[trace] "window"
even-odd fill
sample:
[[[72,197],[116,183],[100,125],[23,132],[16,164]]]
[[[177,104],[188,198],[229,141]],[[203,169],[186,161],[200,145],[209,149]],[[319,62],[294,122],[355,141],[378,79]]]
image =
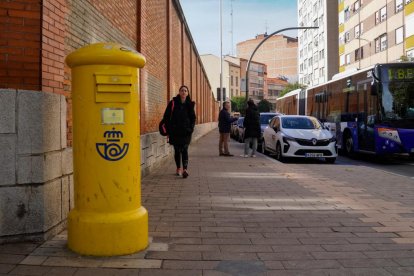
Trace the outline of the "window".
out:
[[[414,13],[411,14],[405,17],[405,37],[409,37],[413,35],[414,35]]]
[[[314,80],[318,79],[319,75],[317,74],[319,74],[319,70],[317,69],[315,69],[314,72]]]
[[[380,10],[380,22],[382,22],[386,20],[387,18],[387,11],[386,6],[384,7]]]
[[[401,11],[402,9],[403,11],[403,0],[395,0],[395,13],[397,13]]]
[[[363,47],[356,49],[355,52],[355,60],[358,60],[363,59]]]
[[[349,42],[350,40],[350,34],[351,33],[347,32],[345,34],[345,43]]]
[[[380,23],[380,19],[379,12],[378,10],[376,13],[375,11],[375,24],[379,24]]]
[[[344,11],[344,18],[345,16],[344,20],[347,21],[348,21],[348,20],[350,17],[350,10],[349,6],[347,6]]]
[[[340,57],[340,66],[343,66],[345,63],[345,57],[346,56],[342,55]]]
[[[387,35],[385,34],[383,35],[382,35],[380,39],[381,43],[380,50],[383,51],[387,49]]]
[[[319,75],[320,77],[324,77],[324,67],[321,67],[319,70]]]
[[[355,38],[358,38],[360,34],[360,26],[358,25],[354,27],[354,34]]]
[[[405,0],[405,4],[407,4],[411,2],[413,0]]]
[[[233,80],[233,76],[231,76],[231,86],[235,85],[234,84]]]
[[[359,0],[355,2],[354,5],[354,12],[357,12],[359,10],[360,6],[360,1]]]
[[[382,35],[376,39],[375,40],[375,51],[376,53],[382,51],[386,50],[387,48],[387,34],[384,34]]]
[[[346,54],[345,59],[346,64],[350,64],[351,62],[351,58],[350,54]]]
[[[399,44],[403,42],[404,38],[403,31],[404,33],[403,27],[399,27],[401,28],[396,29],[395,34],[395,40],[396,38],[395,43],[398,44]]]
[[[324,49],[322,49],[319,53],[319,59],[322,60],[324,59]]]

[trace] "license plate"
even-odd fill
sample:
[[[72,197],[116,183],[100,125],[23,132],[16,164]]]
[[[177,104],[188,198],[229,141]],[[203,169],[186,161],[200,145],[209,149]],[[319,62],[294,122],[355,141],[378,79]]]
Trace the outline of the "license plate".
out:
[[[307,153],[306,152],[305,157],[323,157],[323,153]]]

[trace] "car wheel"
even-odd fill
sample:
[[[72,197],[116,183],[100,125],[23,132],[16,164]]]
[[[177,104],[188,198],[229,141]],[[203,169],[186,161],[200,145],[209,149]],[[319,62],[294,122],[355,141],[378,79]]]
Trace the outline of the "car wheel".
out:
[[[281,162],[283,162],[283,155],[280,143],[278,142],[276,146],[276,159]]]
[[[336,159],[335,157],[330,157],[332,158],[325,158],[325,162],[331,164],[335,163]]]
[[[353,141],[352,137],[350,133],[347,133],[345,136],[345,140],[344,138],[345,144],[344,151],[345,155],[349,156],[353,154]]]

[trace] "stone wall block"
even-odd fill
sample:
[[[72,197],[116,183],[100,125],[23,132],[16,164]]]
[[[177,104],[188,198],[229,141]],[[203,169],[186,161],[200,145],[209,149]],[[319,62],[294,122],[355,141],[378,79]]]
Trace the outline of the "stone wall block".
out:
[[[47,231],[54,226],[58,224],[62,221],[62,182],[60,178],[41,186],[43,187],[43,199],[42,197],[43,205],[43,210],[42,208],[44,219],[43,227],[42,231]]]
[[[36,156],[32,156],[32,183],[43,183],[62,176],[62,152],[51,152]]]
[[[70,210],[70,183],[69,176],[62,177],[62,181],[61,183],[62,187],[61,192],[62,190],[62,202],[61,200],[62,208],[62,219],[66,219]]]
[[[16,132],[15,125],[16,118],[15,114],[16,102],[16,90],[6,89],[0,89],[0,134],[5,133],[14,133]]]
[[[22,186],[18,187],[14,187],[6,187],[1,189],[0,198],[0,236],[35,233],[43,231],[43,224],[44,220],[43,215],[44,211],[42,195],[42,186],[34,187]]]
[[[17,98],[18,102],[17,121],[18,119],[18,154],[40,154],[55,150],[60,150],[61,146],[61,98],[64,96],[50,93],[43,93],[32,91],[19,90]]]
[[[60,133],[61,141],[61,148],[66,148],[67,146],[67,105],[66,98],[64,97],[60,97],[60,103],[61,101],[60,110],[60,120],[61,120],[60,125],[61,135]]]
[[[75,206],[74,201],[75,196],[74,189],[74,178],[72,173],[69,177],[69,193],[70,193],[69,197],[70,201],[69,199],[70,204],[69,204],[70,206],[69,207],[71,211]]]
[[[73,149],[71,148],[67,148],[62,151],[62,171],[63,175],[67,175],[73,173]]]
[[[32,182],[32,165],[31,167],[32,161],[32,157],[30,156],[18,156],[17,159],[17,184],[28,184]]]
[[[12,134],[0,134],[0,147],[1,151],[0,158],[0,185],[14,185],[16,182],[16,163],[15,159],[16,143],[16,135]]]

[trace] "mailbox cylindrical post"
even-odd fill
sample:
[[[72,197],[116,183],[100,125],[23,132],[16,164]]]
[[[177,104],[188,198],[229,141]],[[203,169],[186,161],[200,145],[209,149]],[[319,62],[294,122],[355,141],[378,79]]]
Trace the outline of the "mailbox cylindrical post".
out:
[[[73,139],[74,177],[74,209],[70,211],[68,218],[68,247],[77,253],[96,256],[109,256],[130,254],[145,249],[148,245],[148,213],[141,203],[141,197],[139,107],[139,69],[145,65],[145,58],[135,50],[115,43],[95,43],[79,49],[72,53],[65,59],[72,71]]]

